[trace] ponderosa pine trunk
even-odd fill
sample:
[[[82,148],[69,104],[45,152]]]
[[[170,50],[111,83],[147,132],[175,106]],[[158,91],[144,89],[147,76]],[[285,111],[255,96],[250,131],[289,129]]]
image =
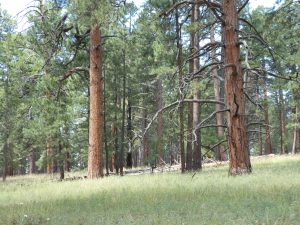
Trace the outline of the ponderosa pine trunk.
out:
[[[161,166],[163,165],[163,155],[164,157],[163,150],[163,116],[162,112],[160,112],[157,117],[157,122],[156,131],[157,135],[156,148],[156,153],[158,157],[158,165]],[[156,96],[157,110],[159,110],[163,108],[163,95],[162,97],[163,91],[162,81],[159,77],[156,82]]]
[[[146,107],[146,103],[145,100],[143,104],[142,115],[142,131],[144,135],[143,134],[142,141],[142,160],[144,165],[148,162],[149,146],[148,133],[145,133],[145,131],[148,125],[148,112]],[[149,92],[148,91],[148,88],[145,88],[145,93]]]
[[[60,176],[60,180],[63,180],[65,176],[64,175],[64,160],[62,156],[63,156],[62,154],[63,146],[61,142],[61,140],[59,140],[58,147],[58,152],[59,158],[58,160]]]
[[[220,80],[218,77],[218,73],[217,68],[212,69],[212,73],[214,84],[214,92],[215,100],[217,101],[221,101],[220,92]],[[216,124],[217,126],[216,131],[218,139],[218,140],[222,140],[224,138],[224,134],[223,121],[222,114],[217,112],[216,117]],[[216,159],[222,161],[226,161],[227,159],[227,155],[226,153],[224,144],[221,144],[217,146],[216,153]],[[210,40],[213,45],[216,45],[215,36],[214,26],[213,25],[210,31]],[[211,53],[212,64],[217,62],[216,57],[216,46],[213,46]],[[218,112],[222,109],[220,104],[215,104],[215,111]]]
[[[292,111],[294,115],[293,124],[294,122],[293,133],[293,142],[291,154],[295,154],[299,151],[300,145],[299,140],[300,142],[300,137],[299,120],[300,122],[299,113],[299,100],[300,100],[298,92],[299,92],[299,88],[294,88],[292,91],[293,102],[293,106]],[[292,74],[296,74],[297,72],[297,68],[295,64],[293,64],[290,69]],[[293,55],[293,52],[292,53]]]
[[[287,152],[287,148],[285,142],[286,134],[286,130],[285,125],[286,127],[285,120],[285,106],[283,96],[283,92],[280,86],[278,92],[276,99],[277,99],[278,116],[280,129],[280,144],[281,154],[286,154]]]
[[[108,177],[109,173],[109,154],[108,150],[107,135],[107,128],[106,111],[106,103],[107,99],[105,94],[106,92],[106,73],[104,67],[103,70],[103,91],[104,95],[103,102],[103,121],[104,125],[103,130],[104,136],[104,140],[105,158],[105,162],[106,174]]]
[[[47,156],[47,174],[52,174],[53,172],[53,154],[52,143],[50,139],[48,139],[47,142],[46,150]]]
[[[35,156],[35,152],[32,148],[32,146],[29,148],[31,148],[31,152],[30,152],[28,157],[29,165],[29,173],[30,175],[35,174],[36,170],[36,166],[35,161],[36,161]]]
[[[201,130],[196,128],[201,120],[200,118],[201,110],[200,104],[194,101],[193,105],[193,128],[195,136],[194,144],[193,149],[193,170],[198,170],[202,169],[201,156],[202,158],[201,149]],[[192,19],[195,23],[199,22],[199,4],[195,3],[193,6],[192,11]],[[199,32],[195,31],[194,35],[193,48],[194,52],[198,52],[199,50]],[[197,78],[195,81],[195,88],[194,92],[193,97],[194,100],[199,100],[200,98],[200,92],[199,90],[200,86],[199,81]],[[193,72],[195,75],[200,68],[200,58],[198,57],[194,57],[193,68]]]
[[[179,99],[183,99],[184,97],[183,93],[182,80],[183,76],[182,63],[182,49],[181,30],[179,22],[179,13],[177,7],[176,10],[175,16],[176,24],[176,42],[177,50],[178,52],[176,61],[178,72],[178,81]],[[185,171],[185,157],[184,136],[184,107],[182,103],[179,106],[179,118],[180,140],[179,144],[180,146],[181,166],[181,172],[184,173]],[[177,3],[175,2],[177,1],[173,0],[173,4]]]
[[[188,104],[187,102],[188,107],[187,136],[186,155],[186,170],[190,172],[193,168],[193,137],[193,102],[189,102]],[[189,73],[193,75],[194,63],[194,58],[192,57],[195,57],[194,52],[195,54],[194,45],[194,41],[195,31],[191,29],[190,36],[190,50],[189,69]],[[193,6],[192,10],[190,18],[191,18],[191,24],[193,27],[194,19],[194,15],[193,10],[194,12],[194,8]],[[189,95],[189,99],[193,100],[193,94]]]
[[[265,143],[265,155],[272,154],[271,137],[270,127],[269,116],[269,109],[268,98],[268,94],[267,83],[265,79],[264,84],[265,84],[264,93],[264,112],[265,128],[266,132]]]
[[[96,22],[91,26],[90,37],[91,44],[90,49],[90,107],[89,130],[89,139],[88,162],[88,178],[97,178],[103,176],[102,157],[102,151],[103,117],[102,113],[103,109],[102,102],[103,87],[102,68],[101,43],[101,38],[100,27]]]
[[[242,71],[240,63],[240,49],[238,33],[239,28],[237,6],[237,0],[224,0],[222,5],[223,11],[224,50],[225,78],[225,87],[226,105],[229,111],[227,115],[228,133],[228,141],[230,157],[230,166],[229,173],[232,175],[242,174],[251,172],[251,166],[248,145],[248,139],[245,118],[245,97],[243,87],[243,80]]]
[[[125,139],[125,126],[126,108],[126,75],[127,77],[126,70],[126,53],[124,49],[123,52],[123,77],[122,82],[123,80],[122,95],[122,117],[121,136],[121,140],[120,153],[118,157],[119,162],[120,174],[122,177],[124,174],[123,168],[124,166],[124,157]]]

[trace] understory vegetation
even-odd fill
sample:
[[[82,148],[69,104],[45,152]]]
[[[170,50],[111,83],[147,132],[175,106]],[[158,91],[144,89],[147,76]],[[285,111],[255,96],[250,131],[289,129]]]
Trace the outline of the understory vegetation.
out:
[[[204,167],[202,173],[192,173],[180,174],[180,172],[152,174],[137,176],[111,176],[106,179],[66,181],[61,182],[54,177],[42,175],[22,176],[8,178],[7,183],[0,183],[0,224],[7,225],[13,224],[48,225],[72,224],[76,225],[113,224],[198,224],[293,224],[299,224],[300,218],[300,156],[276,156],[274,157],[264,157],[252,160],[255,169],[251,175],[234,177],[228,176],[228,166]]]

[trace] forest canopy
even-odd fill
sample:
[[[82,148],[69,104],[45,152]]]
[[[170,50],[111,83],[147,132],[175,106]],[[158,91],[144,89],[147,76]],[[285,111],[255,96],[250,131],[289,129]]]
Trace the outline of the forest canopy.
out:
[[[250,156],[274,154],[295,154],[300,152],[300,92],[299,79],[300,51],[300,2],[295,0],[279,0],[273,8],[258,7],[251,10],[248,0],[191,0],[148,0],[139,9],[134,3],[121,0],[36,0],[22,12],[27,19],[28,27],[20,32],[16,20],[0,7],[0,172],[3,178],[19,174],[48,173],[60,173],[60,178],[64,179],[64,172],[87,170],[88,178],[98,178],[111,173],[123,175],[133,167],[156,168],[180,164],[181,171],[201,171],[203,163],[210,160],[229,161],[229,172],[232,176],[252,172]]]

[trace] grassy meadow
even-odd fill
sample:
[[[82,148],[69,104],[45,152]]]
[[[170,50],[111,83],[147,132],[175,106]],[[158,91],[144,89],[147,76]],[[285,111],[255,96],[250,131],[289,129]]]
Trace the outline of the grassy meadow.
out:
[[[73,225],[122,224],[153,225],[164,224],[168,225],[177,224],[183,225],[218,224],[223,225],[230,224],[234,225],[243,224],[270,224],[285,225],[300,224],[300,156],[285,156],[251,161],[254,169],[251,175],[228,177],[228,166],[213,167],[207,168],[193,176],[193,172],[182,175],[178,172],[159,174],[152,174],[137,176],[112,177],[96,180],[58,181],[45,176],[29,176],[10,178],[4,183],[0,181],[0,225],[21,225]]]

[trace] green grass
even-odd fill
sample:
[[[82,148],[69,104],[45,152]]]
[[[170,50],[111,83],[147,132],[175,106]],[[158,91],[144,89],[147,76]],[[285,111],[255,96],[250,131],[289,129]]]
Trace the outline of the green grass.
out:
[[[254,172],[250,175],[229,177],[227,171],[227,166],[216,168],[207,168],[202,172],[197,174],[192,178],[192,174],[167,173],[151,175],[116,177],[112,177],[96,180],[84,180],[64,182],[55,181],[43,176],[21,177],[10,179],[5,183],[0,183],[0,224],[6,225],[15,224],[57,225],[64,224],[68,225],[127,224],[164,224],[168,225],[175,224],[197,225],[202,224],[284,224],[288,225],[300,224],[300,156],[288,156],[253,161]]]

